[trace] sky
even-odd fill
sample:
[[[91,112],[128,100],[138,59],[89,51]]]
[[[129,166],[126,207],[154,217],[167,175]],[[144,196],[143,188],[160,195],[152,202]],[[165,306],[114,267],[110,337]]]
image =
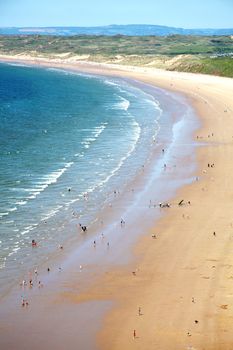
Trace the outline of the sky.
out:
[[[97,26],[115,24],[151,24],[187,28],[233,28],[233,0],[0,0],[0,27],[14,27],[76,26]]]

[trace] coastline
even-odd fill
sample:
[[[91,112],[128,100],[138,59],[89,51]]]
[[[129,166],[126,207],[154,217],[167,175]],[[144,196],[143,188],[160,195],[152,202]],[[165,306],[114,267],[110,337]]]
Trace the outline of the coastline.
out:
[[[114,299],[117,306],[105,317],[105,326],[98,338],[101,349],[122,349],[140,348],[151,349],[158,345],[160,349],[200,348],[211,349],[229,349],[233,341],[230,331],[230,324],[232,316],[233,294],[231,283],[232,263],[231,252],[232,238],[231,207],[232,187],[230,175],[231,171],[232,140],[231,127],[233,79],[161,71],[152,69],[125,68],[115,69],[111,66],[105,70],[105,65],[90,66],[82,64],[76,69],[96,74],[123,76],[186,94],[201,117],[202,127],[196,134],[200,136],[197,141],[203,146],[198,147],[197,154],[199,167],[198,174],[200,180],[179,190],[176,199],[184,198],[191,201],[191,206],[174,207],[157,223],[153,231],[158,232],[158,238],[153,240],[150,232],[140,240],[136,248],[137,274],[132,277],[132,265],[117,271],[110,271],[101,283],[101,292],[98,285],[87,295],[82,300]],[[133,339],[133,329],[136,330],[138,338]],[[138,307],[141,307],[142,315],[138,315]],[[206,165],[215,164],[211,168]]]

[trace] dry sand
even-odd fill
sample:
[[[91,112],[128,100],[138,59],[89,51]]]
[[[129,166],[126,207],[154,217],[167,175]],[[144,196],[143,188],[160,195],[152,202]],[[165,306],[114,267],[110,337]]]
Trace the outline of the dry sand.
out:
[[[156,223],[154,229],[141,239],[135,248],[135,260],[133,265],[108,273],[102,281],[84,296],[80,296],[80,300],[113,300],[116,306],[105,316],[104,327],[97,337],[101,349],[112,350],[119,349],[123,350],[138,349],[179,350],[177,349],[233,350],[233,334],[232,330],[233,312],[233,183],[232,179],[233,161],[233,79],[164,71],[156,69],[85,64],[74,64],[55,61],[42,63],[92,72],[129,77],[186,94],[197,111],[202,123],[201,128],[194,137],[201,145],[197,149],[198,167],[198,181],[181,189],[177,195],[177,200],[183,199],[191,201],[191,205],[172,207],[162,219]],[[150,236],[155,232],[158,238],[154,239]],[[137,314],[140,306],[142,315]],[[135,329],[136,337],[132,337]],[[131,274],[134,269],[136,275]]]
[[[233,147],[233,80],[215,77],[177,73],[171,73],[151,70],[140,74],[137,78],[159,86],[182,92],[189,96],[202,121],[202,127],[197,133],[199,142],[205,144],[197,150],[200,180],[182,189],[178,195],[178,199],[184,198],[192,202],[190,206],[172,208],[166,216],[156,224],[154,230],[159,236],[154,241],[149,233],[138,245],[136,251],[141,257],[137,265],[137,275],[133,276],[127,271],[114,278],[112,294],[118,302],[117,306],[107,317],[100,338],[102,349],[158,349],[162,350],[195,349],[233,349],[233,334],[232,330],[233,310],[233,225],[232,206],[233,194],[232,169]],[[133,339],[133,330],[136,330],[137,337]],[[142,315],[137,315],[140,306]],[[112,282],[107,280],[108,286]]]

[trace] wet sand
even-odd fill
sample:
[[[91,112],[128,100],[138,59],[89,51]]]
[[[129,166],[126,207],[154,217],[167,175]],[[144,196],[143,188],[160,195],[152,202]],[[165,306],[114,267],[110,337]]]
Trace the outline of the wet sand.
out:
[[[134,259],[126,265],[117,268],[111,265],[104,271],[105,276],[95,282],[91,289],[83,293],[71,288],[69,293],[63,294],[64,309],[68,310],[70,305],[84,305],[80,302],[102,301],[110,301],[113,305],[104,317],[104,325],[98,333],[98,344],[101,349],[183,349],[232,349],[233,335],[231,328],[233,313],[233,260],[231,251],[233,247],[233,220],[232,213],[233,183],[231,179],[233,150],[233,80],[231,79],[131,67],[107,67],[103,65],[82,65],[77,65],[77,69],[103,75],[107,74],[128,77],[174,91],[184,93],[197,111],[201,121],[201,127],[194,136],[194,141],[200,146],[195,149],[199,168],[194,172],[198,180],[181,188],[171,201],[176,204],[184,198],[185,205],[173,205],[167,210],[165,209],[163,217],[158,220],[147,230],[134,248]],[[67,349],[75,348],[75,337],[70,336]],[[186,157],[184,166],[188,169],[192,161],[192,157]],[[127,235],[136,228],[133,223],[127,229]],[[59,66],[66,68],[66,64],[59,63]],[[64,330],[59,327],[59,335]],[[49,343],[50,334],[46,334]],[[66,340],[68,333],[64,333]],[[75,67],[69,64],[70,69]],[[151,237],[155,234],[156,238]]]
[[[231,181],[233,141],[233,79],[174,73],[165,73],[164,78],[160,72],[144,79],[149,82],[182,92],[189,96],[201,119],[202,124],[201,129],[197,131],[196,140],[202,145],[197,150],[199,169],[197,173],[199,181],[184,187],[177,195],[177,199],[184,199],[190,201],[191,205],[171,208],[167,215],[156,224],[153,231],[139,242],[135,251],[136,256],[140,256],[137,266],[138,271],[137,276],[132,276],[129,271],[120,274],[118,281],[114,278],[113,288],[119,305],[105,318],[105,326],[99,337],[102,349],[205,349],[231,349],[233,342],[231,327],[233,312],[233,260],[232,256],[233,240],[232,202],[233,186]],[[152,232],[156,233],[156,240],[151,237]],[[140,306],[142,315],[137,315]],[[136,329],[136,339],[132,336]]]

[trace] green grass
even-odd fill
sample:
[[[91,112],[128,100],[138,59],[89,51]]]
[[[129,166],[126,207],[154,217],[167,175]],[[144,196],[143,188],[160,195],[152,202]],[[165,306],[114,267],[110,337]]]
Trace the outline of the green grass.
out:
[[[165,37],[147,36],[137,36],[131,37],[119,35],[115,36],[89,36],[85,35],[64,37],[33,35],[27,36],[22,35],[20,36],[0,36],[0,53],[5,54],[21,54],[40,55],[48,57],[56,57],[56,55],[68,52],[70,56],[75,55],[89,55],[89,60],[92,61],[117,63],[118,55],[122,56],[119,63],[126,64],[145,65],[173,70],[178,70],[220,75],[232,77],[233,75],[232,57],[223,57],[211,58],[212,55],[227,54],[233,54],[233,39],[229,36],[191,36],[173,35]]]
[[[197,62],[183,62],[174,68],[171,68],[171,70],[185,71],[189,72],[216,75],[228,77],[232,77],[233,79],[233,58],[222,57],[218,57],[216,58],[200,58],[202,59],[195,61]]]

